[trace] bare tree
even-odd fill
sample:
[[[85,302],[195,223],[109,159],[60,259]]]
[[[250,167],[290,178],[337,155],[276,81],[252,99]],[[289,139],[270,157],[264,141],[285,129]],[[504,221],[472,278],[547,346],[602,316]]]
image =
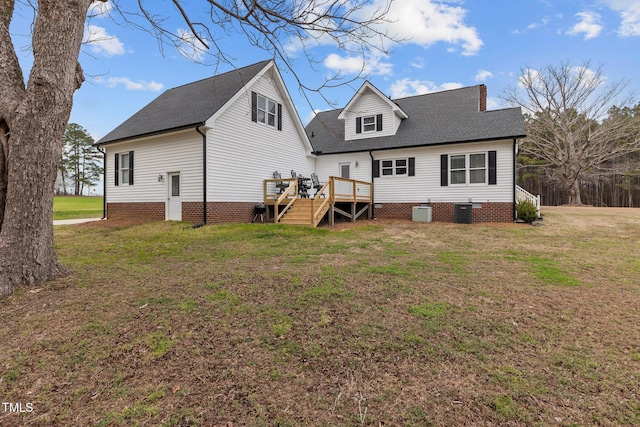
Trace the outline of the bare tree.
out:
[[[23,2],[34,9],[30,49],[33,54],[33,63],[26,84],[9,29],[18,0],[0,0],[0,297],[9,295],[17,286],[42,282],[63,276],[68,273],[56,256],[53,243],[52,210],[55,179],[61,157],[63,135],[71,111],[73,94],[82,84],[84,76],[78,61],[86,18],[92,3],[106,3],[108,0],[31,0]],[[233,62],[215,37],[229,31],[242,31],[254,45],[269,52],[290,70],[303,89],[312,90],[322,89],[303,85],[295,71],[286,49],[294,43],[305,54],[310,44],[329,41],[339,48],[361,53],[363,60],[370,49],[386,50],[385,43],[391,40],[381,29],[389,5],[373,10],[365,0],[196,0],[189,2],[173,0],[174,16],[182,20],[189,30],[178,35],[169,31],[162,25],[169,18],[152,9],[160,2],[135,2],[112,0],[115,17],[119,16],[123,22],[155,35],[161,46],[171,45],[207,51],[219,62]],[[209,14],[196,13],[204,4],[209,7]],[[313,58],[306,54],[309,64],[313,67]]]
[[[541,70],[523,69],[518,86],[508,90],[503,97],[508,103],[522,107],[526,118],[525,125],[527,136],[520,149],[523,154],[542,160],[547,172],[563,186],[569,195],[569,204],[582,204],[580,193],[580,179],[586,173],[609,161],[639,150],[640,142],[636,131],[640,117],[609,113],[616,102],[623,109],[631,100],[623,99],[627,84],[623,81],[606,85],[601,66],[592,71],[589,61],[575,67],[567,63],[547,66]]]

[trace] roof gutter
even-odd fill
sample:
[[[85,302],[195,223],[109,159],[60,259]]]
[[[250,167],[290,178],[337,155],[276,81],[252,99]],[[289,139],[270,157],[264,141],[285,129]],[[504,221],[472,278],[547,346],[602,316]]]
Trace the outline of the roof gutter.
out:
[[[371,181],[372,185],[371,194],[371,217],[375,219],[375,206],[374,199],[375,195],[374,170],[374,158],[371,150],[368,151],[369,155],[371,159]]]
[[[99,146],[96,146],[97,150],[101,152],[103,155],[103,210],[103,214],[101,219],[105,220],[106,218],[106,199],[107,195],[106,190],[107,192],[106,178],[107,162],[107,158],[106,151],[102,150]]]
[[[517,161],[517,138],[514,138],[513,141],[513,194],[513,218],[515,222],[517,219],[517,211],[516,207],[517,203],[516,198],[516,193]]]
[[[203,199],[202,204],[203,212],[202,223],[195,226],[198,227],[203,226],[207,224],[207,139],[206,132],[203,133],[200,128],[204,124],[200,124],[196,126],[195,130],[202,136],[203,144],[202,148],[203,152]]]

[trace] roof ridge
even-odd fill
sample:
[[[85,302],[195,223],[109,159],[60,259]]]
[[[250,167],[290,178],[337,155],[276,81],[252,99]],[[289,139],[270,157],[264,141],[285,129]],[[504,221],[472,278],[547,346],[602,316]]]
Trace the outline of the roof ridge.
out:
[[[273,61],[270,59],[265,60],[261,61],[255,63],[243,66],[239,68],[235,68],[224,72],[220,74],[217,74],[207,77],[194,81],[186,83],[167,89],[165,93],[191,85],[203,82],[207,80],[215,79],[233,72],[239,72],[248,68],[256,66],[264,63],[264,66],[260,68],[264,68],[268,62]]]
[[[481,84],[477,84],[479,85],[465,86],[457,88],[447,89],[430,92],[422,94],[419,94],[411,95],[399,98],[389,98],[393,101],[404,100],[406,99],[418,97],[439,94],[443,94],[443,93],[456,91],[463,90],[467,90],[481,86],[483,85]]]

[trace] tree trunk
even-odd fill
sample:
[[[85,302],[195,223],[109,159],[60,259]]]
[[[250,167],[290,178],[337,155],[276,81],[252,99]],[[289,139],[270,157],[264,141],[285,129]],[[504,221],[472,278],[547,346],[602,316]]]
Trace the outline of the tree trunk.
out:
[[[580,181],[576,178],[571,185],[569,189],[569,204],[572,205],[580,205],[582,204],[580,191]]]
[[[0,122],[0,229],[3,222],[8,181],[7,176],[7,169],[6,154],[8,146],[7,137],[8,130],[4,122]]]
[[[0,121],[4,120],[9,130],[8,153],[6,160],[8,181],[3,221],[0,226],[0,297],[12,293],[16,287],[51,280],[66,275],[67,271],[60,263],[54,250],[52,218],[54,186],[62,151],[63,134],[71,111],[73,94],[82,82],[82,71],[77,62],[82,38],[85,18],[91,0],[40,0],[32,38],[32,45],[34,60],[26,89],[19,73],[15,69],[15,57],[3,57],[9,64],[0,64],[0,98]],[[8,33],[0,27],[0,43],[6,47]]]

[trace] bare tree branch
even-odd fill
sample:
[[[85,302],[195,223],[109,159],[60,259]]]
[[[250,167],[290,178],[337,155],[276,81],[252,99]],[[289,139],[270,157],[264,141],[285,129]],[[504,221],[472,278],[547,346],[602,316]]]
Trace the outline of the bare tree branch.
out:
[[[570,195],[569,203],[581,204],[579,181],[583,175],[604,163],[640,150],[640,139],[636,131],[640,128],[640,117],[611,114],[616,103],[623,107],[631,102],[631,96],[625,96],[626,82],[622,80],[605,86],[601,67],[592,69],[588,61],[577,67],[565,62],[557,66],[550,65],[540,70],[524,69],[519,82],[520,86],[509,89],[503,97],[510,104],[519,106],[525,111],[527,136],[522,145],[522,153],[543,160],[552,175],[560,181]]]

